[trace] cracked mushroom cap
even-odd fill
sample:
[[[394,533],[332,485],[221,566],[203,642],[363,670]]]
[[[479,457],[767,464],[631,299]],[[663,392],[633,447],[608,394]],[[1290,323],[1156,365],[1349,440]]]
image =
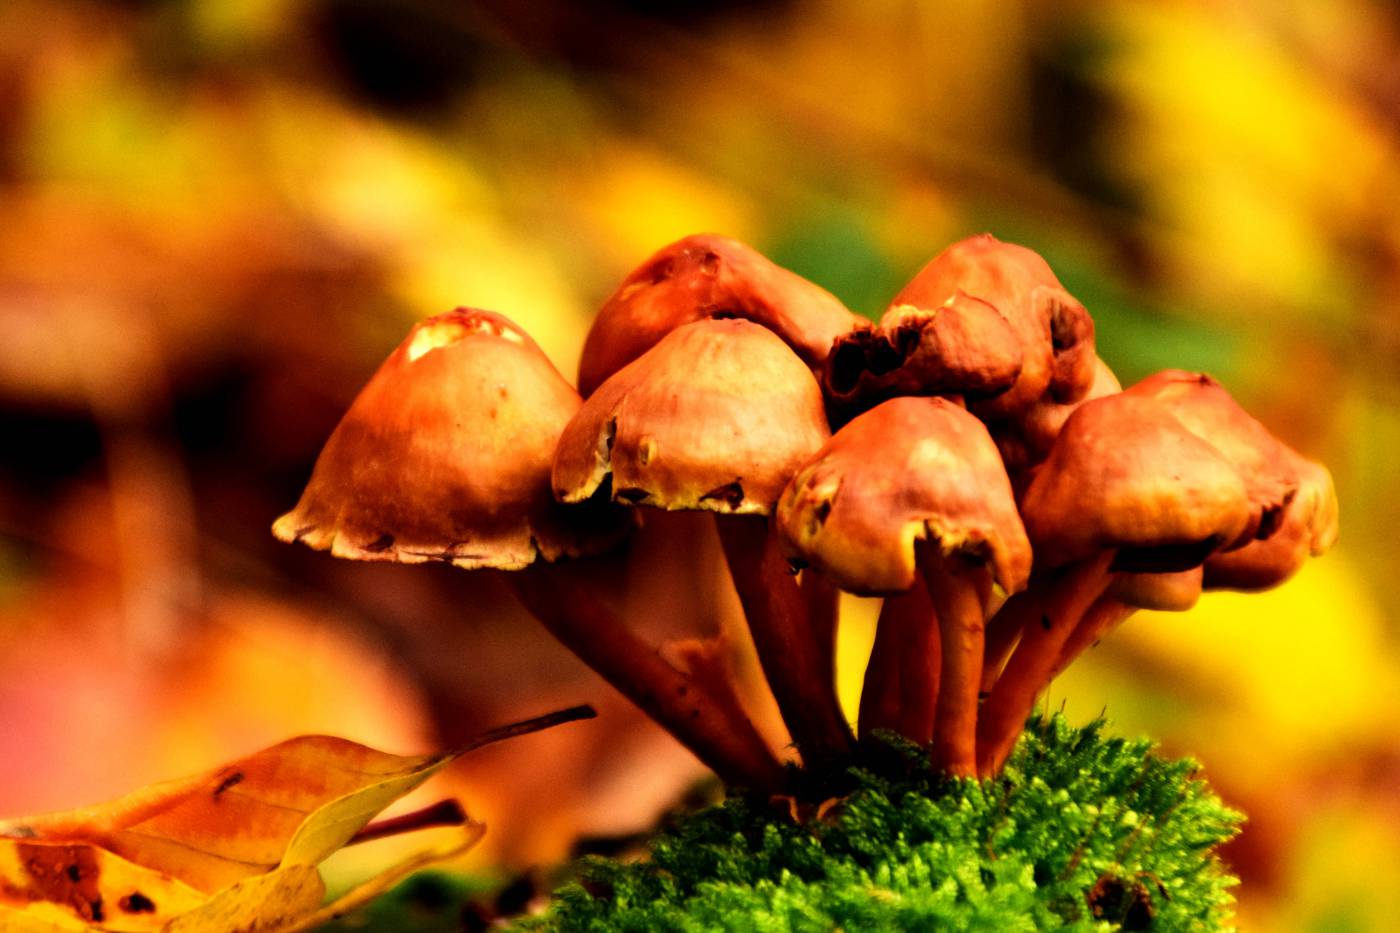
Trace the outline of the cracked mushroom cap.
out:
[[[602,550],[616,542],[626,530],[625,516],[596,504],[572,510],[555,504],[548,483],[555,442],[582,400],[523,330],[499,314],[461,308],[419,323],[373,375],[326,442],[298,505],[274,524],[273,533],[284,542],[299,541],[342,558],[410,563],[442,560],[463,568],[520,569],[541,556],[548,560]]]
[[[1166,572],[1190,569],[1241,535],[1254,514],[1244,484],[1229,461],[1217,449],[1184,426],[1165,405],[1151,398],[1120,394],[1084,403],[1067,419],[1046,461],[1037,468],[1021,501],[1022,515],[1040,567],[1056,567],[1116,549],[1115,571]]]
[[[610,479],[612,500],[673,510],[699,510],[769,515],[789,477],[829,436],[821,392],[810,370],[774,332],[747,320],[704,320],[677,328],[598,387],[564,430],[554,459],[553,484],[556,497],[565,502],[585,501]]]
[[[989,417],[1007,417],[1022,412],[1049,391],[1057,401],[1068,402],[1082,398],[1093,383],[1095,354],[1094,323],[1086,310],[1063,287],[1043,258],[1025,247],[1002,242],[986,233],[953,244],[928,263],[895,297],[891,306],[910,305],[926,308],[937,307],[959,289],[994,306],[1018,332],[1023,356],[1021,371],[1014,385],[1008,391],[979,405],[979,412]]]
[[[1239,540],[1226,547],[1241,546],[1250,541],[1267,539],[1278,529],[1281,518],[1298,489],[1297,455],[1243,409],[1217,381],[1206,374],[1169,369],[1148,377],[1124,392],[1153,398],[1167,406],[1186,428],[1209,442],[1229,460],[1245,483],[1255,514]]]
[[[1212,556],[1206,563],[1204,584],[1208,589],[1265,590],[1281,584],[1298,571],[1309,556],[1321,556],[1335,543],[1338,533],[1338,504],[1331,474],[1326,468],[1289,450],[1299,481],[1298,491],[1285,510],[1276,532],[1265,540],[1255,540],[1236,550]]]
[[[846,405],[867,408],[885,399],[901,395],[956,395],[971,399],[990,398],[1008,390],[1017,381],[1022,365],[1021,340],[1016,330],[994,306],[957,290],[938,306],[926,309],[913,305],[897,305],[885,313],[878,327],[865,325],[837,338],[823,370],[823,383],[831,398]]]
[[[1026,586],[1032,556],[1009,482],[992,439],[978,419],[953,403],[937,397],[903,397],[886,401],[845,425],[798,471],[785,490],[778,511],[779,530],[789,555],[817,569],[844,589],[859,593],[894,593],[910,589],[916,573],[916,542],[922,538],[945,553],[988,564],[996,581],[1010,593]]]
[[[771,261],[747,245],[733,239],[711,234],[692,235],[662,248],[628,276],[600,310],[587,337],[580,361],[579,388],[588,397],[610,376],[641,355],[676,327],[702,319],[737,318],[751,320],[776,333],[814,372],[820,368],[836,338],[862,321],[826,290]]]

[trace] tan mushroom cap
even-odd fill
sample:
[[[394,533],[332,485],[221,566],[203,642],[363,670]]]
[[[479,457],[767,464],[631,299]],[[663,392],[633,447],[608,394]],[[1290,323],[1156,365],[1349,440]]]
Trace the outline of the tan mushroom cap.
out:
[[[1204,584],[1209,589],[1265,590],[1281,584],[1299,570],[1309,556],[1321,556],[1335,543],[1338,533],[1338,508],[1335,488],[1329,470],[1290,451],[1299,479],[1298,493],[1286,508],[1276,533],[1264,540],[1257,540],[1231,552],[1214,555],[1206,562]]]
[[[1087,558],[1106,550],[1118,550],[1115,570],[1160,572],[1189,569],[1229,542],[1239,539],[1252,515],[1244,484],[1231,465],[1214,447],[1183,426],[1164,405],[1150,398],[1120,394],[1084,403],[1066,421],[1046,461],[1035,472],[1020,506],[1039,566],[1054,567]]]
[[[613,500],[674,510],[702,510],[769,515],[789,477],[829,436],[821,392],[810,370],[774,332],[746,320],[704,320],[677,328],[599,387],[565,428],[553,463],[554,494],[565,503],[589,499],[610,476]]]
[[[712,234],[693,235],[664,247],[631,273],[601,308],[588,335],[580,361],[579,386],[585,396],[591,395],[606,379],[646,351],[676,327],[702,319],[737,318],[750,320],[776,332],[813,371],[821,366],[836,337],[862,322],[833,295],[806,279],[771,262],[756,250],[734,239]]]
[[[1236,546],[1251,540],[1268,538],[1278,528],[1281,517],[1298,489],[1297,456],[1238,404],[1223,386],[1206,374],[1176,370],[1167,370],[1148,377],[1125,391],[1130,394],[1154,398],[1167,406],[1182,424],[1215,447],[1232,465],[1245,483],[1255,514]]]
[[[989,417],[1006,417],[1022,412],[1049,391],[1058,401],[1067,402],[1082,398],[1093,382],[1094,324],[1087,311],[1065,289],[1040,255],[1022,246],[1002,242],[986,233],[953,244],[928,263],[894,298],[892,306],[937,307],[959,289],[994,306],[1015,328],[1021,340],[1023,359],[1020,375],[1010,390],[979,405],[979,412]]]
[[[877,327],[866,325],[836,339],[823,371],[823,384],[831,398],[868,407],[888,398],[900,395],[956,395],[974,399],[996,396],[1014,385],[1021,370],[1022,352],[1019,334],[995,307],[958,290],[933,309],[901,304],[888,310]]]
[[[611,508],[565,509],[554,502],[548,482],[556,440],[582,400],[523,330],[499,314],[461,308],[419,323],[373,375],[325,444],[298,505],[273,525],[274,535],[285,542],[299,541],[342,558],[410,563],[442,560],[463,568],[519,569],[542,557],[548,560],[601,550],[616,542],[627,526],[624,517]]]
[[[882,403],[844,426],[798,471],[784,492],[778,511],[779,532],[790,555],[816,568],[844,589],[858,593],[894,593],[910,589],[916,573],[916,542],[923,539],[947,554],[989,564],[995,580],[1011,593],[1024,587],[1030,571],[1031,552],[1000,457],[982,422],[955,404],[937,397],[901,397]]]

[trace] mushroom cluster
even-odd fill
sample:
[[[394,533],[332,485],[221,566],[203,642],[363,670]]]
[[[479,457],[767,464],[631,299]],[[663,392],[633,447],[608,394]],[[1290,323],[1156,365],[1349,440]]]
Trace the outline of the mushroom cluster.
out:
[[[1278,585],[1337,537],[1337,505],[1330,474],[1277,440],[1207,375],[1168,370],[1124,390],[1095,351],[1093,320],[1035,252],[982,235],[949,246],[898,293],[878,325],[854,314],[829,293],[730,238],[701,234],[664,247],[625,279],[599,312],[583,351],[577,392],[519,327],[496,313],[461,308],[419,323],[374,375],[327,442],[298,505],[274,524],[275,536],[352,559],[450,563],[464,569],[502,572],[522,604],[558,639],[730,784],[777,791],[792,775],[749,719],[734,672],[732,647],[718,637],[651,644],[620,619],[589,560],[622,544],[649,509],[711,511],[757,658],[804,766],[829,765],[852,753],[857,741],[837,701],[834,672],[837,590],[884,597],[859,708],[858,735],[889,729],[928,747],[933,766],[954,777],[984,777],[998,772],[1050,679],[1138,608],[1182,610],[1212,588],[1258,590]]]

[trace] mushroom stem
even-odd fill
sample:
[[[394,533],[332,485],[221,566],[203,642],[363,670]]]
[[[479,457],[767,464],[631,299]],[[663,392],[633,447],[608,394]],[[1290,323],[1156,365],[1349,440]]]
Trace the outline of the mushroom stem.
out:
[[[1073,630],[1062,648],[1058,659],[1050,675],[1052,679],[1057,676],[1082,654],[1098,642],[1101,638],[1120,625],[1135,612],[1137,607],[1127,604],[1106,592],[1093,603]]]
[[[717,516],[716,524],[735,586],[746,616],[759,661],[790,734],[807,764],[840,756],[849,751],[853,739],[836,694],[830,649],[824,648],[807,603],[766,517],[745,515]]]
[[[922,580],[908,591],[885,598],[877,624],[875,640],[863,683],[858,721],[860,735],[864,738],[877,729],[892,730],[921,745],[929,744],[933,733],[934,708],[938,690],[941,651],[932,604]]]
[[[979,775],[988,776],[998,771],[1012,749],[1034,707],[1037,696],[1049,681],[1064,645],[1093,602],[1105,591],[1111,579],[1108,570],[1114,552],[1110,551],[1096,557],[1067,567],[1048,584],[1039,605],[1042,611],[1040,619],[1024,627],[1021,639],[983,706],[977,729],[977,766]]]
[[[819,659],[824,676],[834,684],[836,676],[836,644],[839,614],[839,588],[813,570],[807,569],[800,574],[799,585],[811,623],[811,628],[819,653]]]
[[[1017,644],[1028,621],[1039,616],[1044,597],[1044,584],[1038,580],[1032,582],[1029,588],[1011,596],[987,623],[981,681],[981,691],[984,696],[991,691]]]
[[[989,591],[985,566],[971,566],[954,557],[947,557],[930,547],[925,549],[920,565],[938,623],[941,645],[941,668],[933,729],[931,756],[934,765],[956,777],[973,777],[976,772],[976,734],[979,692],[983,658],[985,624],[983,594]]]
[[[503,575],[523,606],[575,655],[674,736],[727,783],[765,791],[777,788],[783,783],[782,767],[744,712],[731,676],[717,676],[712,664],[702,671],[678,669],[661,656],[658,650],[635,635],[611,610],[598,601],[586,582],[568,566],[537,563],[524,570]]]

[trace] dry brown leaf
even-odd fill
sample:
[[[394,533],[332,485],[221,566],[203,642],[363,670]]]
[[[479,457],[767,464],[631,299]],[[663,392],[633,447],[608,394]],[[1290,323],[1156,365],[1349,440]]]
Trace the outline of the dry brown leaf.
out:
[[[454,752],[429,756],[395,756],[331,736],[309,736],[292,739],[203,775],[151,786],[103,805],[0,823],[0,930],[94,929],[138,933],[156,931],[282,930],[318,914],[325,891],[315,866],[352,839],[374,816],[462,754],[489,743],[593,715],[589,707],[578,707],[488,732]],[[327,908],[351,910],[418,865],[462,850],[479,839],[484,827],[470,823],[444,856],[442,845],[350,892],[364,900],[349,904],[344,898]]]

